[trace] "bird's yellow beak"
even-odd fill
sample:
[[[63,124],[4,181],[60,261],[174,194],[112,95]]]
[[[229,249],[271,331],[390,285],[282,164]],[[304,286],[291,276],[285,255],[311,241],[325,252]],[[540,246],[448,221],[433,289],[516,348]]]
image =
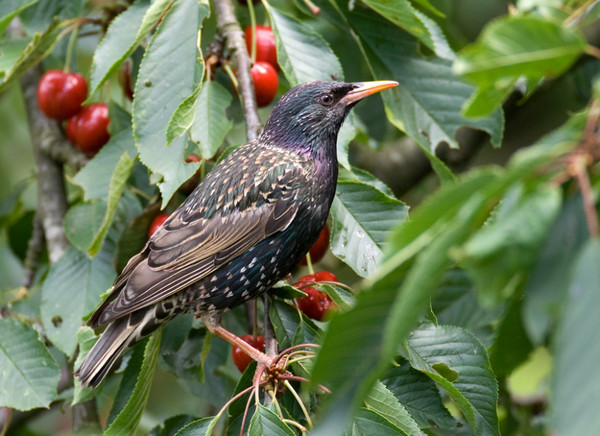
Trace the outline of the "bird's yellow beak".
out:
[[[390,88],[397,86],[399,83],[395,81],[371,81],[367,82],[359,82],[353,83],[353,89],[344,96],[341,100],[347,104],[355,103],[370,95],[384,90]]]

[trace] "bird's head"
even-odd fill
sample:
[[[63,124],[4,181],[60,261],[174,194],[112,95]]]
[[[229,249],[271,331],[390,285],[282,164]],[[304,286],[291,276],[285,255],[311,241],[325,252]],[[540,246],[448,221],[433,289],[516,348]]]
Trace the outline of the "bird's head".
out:
[[[363,98],[383,90],[396,86],[398,82],[390,81],[357,82],[353,83],[316,81],[295,86],[283,96],[272,111],[261,135],[261,140],[275,142],[280,146],[293,148],[298,152],[315,156],[334,152],[339,130],[350,109]]]

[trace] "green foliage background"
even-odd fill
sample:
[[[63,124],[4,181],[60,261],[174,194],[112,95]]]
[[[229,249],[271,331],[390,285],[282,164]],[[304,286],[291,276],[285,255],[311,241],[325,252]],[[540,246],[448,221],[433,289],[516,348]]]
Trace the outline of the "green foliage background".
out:
[[[597,210],[599,144],[598,135],[598,3],[584,0],[459,1],[447,0],[318,0],[319,14],[312,13],[306,0],[271,0],[255,5],[256,22],[273,26],[281,70],[278,96],[297,84],[313,80],[397,80],[400,85],[362,103],[347,120],[339,137],[338,156],[342,168],[330,220],[330,254],[313,268],[333,271],[352,291],[336,286],[323,286],[341,309],[328,322],[312,322],[289,303],[297,291],[283,285],[273,292],[269,314],[280,349],[310,341],[322,345],[314,361],[291,365],[294,373],[311,381],[294,385],[309,412],[310,422],[289,390],[276,402],[251,406],[244,426],[248,434],[296,434],[294,420],[309,428],[310,434],[434,434],[583,434],[600,426],[597,405],[600,401],[600,319],[595,313],[600,303],[600,257]],[[206,64],[218,34],[214,6],[209,0],[139,0],[134,2],[7,0],[0,2],[0,274],[0,415],[10,434],[48,434],[103,431],[108,434],[239,434],[247,399],[236,399],[222,416],[216,414],[229,399],[251,385],[254,365],[240,376],[231,362],[229,345],[211,337],[193,315],[182,316],[134,348],[98,390],[81,389],[71,372],[96,338],[81,320],[95,307],[129,257],[144,244],[149,223],[161,208],[171,212],[186,196],[180,186],[198,172],[204,175],[223,153],[245,142],[243,111],[226,70],[232,66],[227,49],[216,70]],[[64,68],[67,57],[70,68],[84,73],[90,85],[90,100],[110,103],[111,141],[82,168],[64,167],[69,207],[62,224],[70,247],[53,265],[42,254],[32,286],[20,288],[36,203],[35,169],[20,80],[30,68]],[[395,156],[411,159],[405,148],[415,149],[431,168],[425,178],[414,177],[408,190],[399,188]],[[225,326],[240,335],[249,332],[243,307],[225,315]],[[116,78],[125,61],[130,62],[135,98],[127,100]],[[71,420],[82,403],[97,409],[101,420],[79,427]],[[235,2],[235,13],[243,29],[252,22],[250,9]],[[80,17],[94,18],[74,33]],[[203,163],[185,163],[192,151]],[[318,390],[319,383],[331,390],[331,395]],[[259,110],[263,122],[271,108]]]

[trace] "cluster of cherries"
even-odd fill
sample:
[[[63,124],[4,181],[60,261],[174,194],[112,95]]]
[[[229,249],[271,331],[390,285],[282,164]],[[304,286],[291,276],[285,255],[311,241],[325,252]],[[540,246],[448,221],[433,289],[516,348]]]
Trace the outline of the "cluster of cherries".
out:
[[[39,108],[47,117],[58,120],[67,120],[66,134],[71,143],[77,148],[88,155],[94,155],[109,139],[108,126],[110,122],[107,105],[103,103],[95,103],[85,106],[81,106],[87,96],[88,88],[86,80],[81,74],[72,72],[71,73],[60,70],[49,70],[41,77],[37,90],[37,97]]]
[[[258,107],[264,107],[270,104],[273,100],[276,94],[278,87],[278,76],[279,66],[277,62],[277,57],[275,39],[272,28],[268,26],[256,25],[255,30],[256,44],[255,61],[251,69],[251,73],[254,85],[257,104]],[[248,26],[245,30],[245,37],[248,53],[251,53],[253,40],[252,35],[252,26]]]

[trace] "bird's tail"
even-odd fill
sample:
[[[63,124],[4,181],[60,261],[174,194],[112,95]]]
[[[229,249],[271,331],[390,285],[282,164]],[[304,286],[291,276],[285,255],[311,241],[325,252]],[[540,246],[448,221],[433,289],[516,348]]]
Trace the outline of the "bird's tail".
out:
[[[125,317],[116,320],[109,324],[96,343],[86,356],[75,373],[82,385],[94,388],[99,385],[123,353],[161,326],[167,319],[157,319],[153,309],[142,311],[137,311]]]

